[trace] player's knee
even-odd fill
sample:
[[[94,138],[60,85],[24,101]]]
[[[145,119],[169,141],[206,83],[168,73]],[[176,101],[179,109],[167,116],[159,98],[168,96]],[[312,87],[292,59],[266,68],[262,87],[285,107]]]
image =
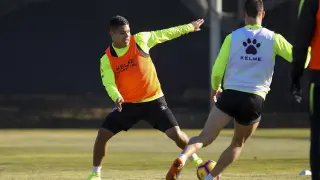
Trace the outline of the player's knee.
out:
[[[111,139],[114,135],[114,133],[104,128],[100,128],[98,131],[98,132],[97,136],[96,141],[101,142],[106,142]]]
[[[199,136],[200,140],[203,144],[203,147],[205,147],[211,144],[215,139],[212,135],[205,133],[202,132]]]
[[[199,138],[203,145],[203,147],[205,147],[211,144],[215,139],[210,133],[206,133],[202,131],[199,136]]]
[[[211,144],[214,140],[214,138],[210,137],[206,136],[208,137],[204,137],[203,140],[203,147],[205,147]]]
[[[237,147],[241,147],[242,148],[243,147],[245,143],[245,139],[243,138],[234,137],[231,144],[233,145],[231,146]]]
[[[188,141],[188,138],[183,131],[181,131],[179,127],[174,127],[169,129],[164,133],[167,135],[167,136],[178,144],[185,143]]]

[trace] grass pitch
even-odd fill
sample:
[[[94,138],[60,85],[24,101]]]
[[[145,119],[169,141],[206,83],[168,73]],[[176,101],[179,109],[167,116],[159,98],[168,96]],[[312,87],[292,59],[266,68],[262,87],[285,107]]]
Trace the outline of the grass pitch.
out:
[[[0,180],[7,180],[80,180],[86,179],[92,168],[92,148],[96,133],[96,130],[0,130]],[[254,180],[300,180],[311,179],[310,176],[298,176],[299,172],[305,169],[309,169],[309,131],[305,129],[293,129],[289,130],[258,130],[253,138],[249,139],[239,160],[229,167],[223,174],[223,179],[229,180],[233,179]],[[122,132],[112,139],[109,144],[108,154],[104,161],[104,165],[102,174],[104,179],[129,180],[139,179],[146,180],[164,179],[167,171],[174,159],[179,155],[180,151],[166,136],[161,133],[154,130],[132,130],[128,132]],[[215,142],[211,145],[201,150],[198,154],[204,159],[208,159],[217,160],[221,152],[229,145],[233,132],[229,130],[224,130]],[[189,162],[184,169],[180,179],[185,180],[196,180],[195,166]],[[197,135],[201,130],[187,130],[186,133],[190,136]]]

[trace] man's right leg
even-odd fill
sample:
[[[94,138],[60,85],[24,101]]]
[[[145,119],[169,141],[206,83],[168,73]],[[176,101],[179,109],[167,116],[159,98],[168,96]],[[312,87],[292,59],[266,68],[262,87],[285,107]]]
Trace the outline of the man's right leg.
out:
[[[94,145],[93,152],[93,166],[92,173],[89,175],[88,180],[101,180],[101,175],[102,163],[103,159],[107,152],[107,142],[116,134],[121,131],[121,126],[117,124],[117,120],[123,121],[121,117],[121,113],[116,110],[113,110],[106,118],[102,125],[98,131]]]
[[[101,173],[102,161],[107,152],[107,143],[115,134],[111,131],[107,129],[103,128],[100,128],[97,135],[94,145],[93,156],[93,172],[99,174]]]
[[[116,134],[123,130],[127,131],[129,129],[138,121],[139,113],[139,107],[132,104],[123,104],[123,108],[121,112],[120,112],[115,109],[107,116],[101,127],[98,132],[94,145],[93,156],[93,167],[92,172],[89,177],[88,180],[101,180],[101,173],[102,163],[103,159],[107,152],[107,144],[110,139]]]

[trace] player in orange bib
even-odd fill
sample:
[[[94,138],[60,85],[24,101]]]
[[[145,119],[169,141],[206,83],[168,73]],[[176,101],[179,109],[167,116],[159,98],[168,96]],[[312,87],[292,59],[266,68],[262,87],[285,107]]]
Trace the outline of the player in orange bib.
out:
[[[163,132],[176,143],[179,148],[184,149],[189,140],[186,134],[180,130],[179,126],[172,112],[168,107],[158,79],[154,65],[149,54],[149,50],[156,45],[163,42],[174,39],[182,35],[200,30],[200,27],[204,22],[203,18],[188,24],[161,30],[146,32],[141,32],[131,36],[128,20],[121,16],[114,16],[110,22],[110,33],[113,43],[106,49],[105,53],[101,59],[101,68],[100,66],[102,80],[108,94],[115,103],[116,107],[106,118],[99,131],[94,145],[93,160],[93,170],[88,179],[89,180],[101,180],[101,172],[102,160],[106,153],[107,142],[116,134],[123,130],[127,131],[140,120],[146,120],[153,128]],[[197,165],[203,161],[194,153],[190,159]]]

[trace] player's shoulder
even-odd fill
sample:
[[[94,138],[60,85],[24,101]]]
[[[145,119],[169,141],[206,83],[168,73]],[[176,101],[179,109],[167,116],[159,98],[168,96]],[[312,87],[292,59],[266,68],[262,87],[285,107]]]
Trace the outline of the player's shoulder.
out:
[[[241,27],[239,28],[238,28],[232,31],[229,35],[230,39],[233,35],[233,37],[237,37],[242,36],[244,35],[244,31],[247,29],[245,27]]]
[[[226,36],[226,40],[233,40],[231,39],[235,40],[243,36],[244,34],[243,32],[245,28],[243,27],[239,27],[241,28],[238,28],[234,30],[229,34]]]
[[[232,33],[230,33],[225,37],[225,41],[231,41],[232,35]]]
[[[149,45],[149,40],[152,39],[152,35],[151,32],[140,32],[138,33],[133,35],[135,41],[139,46],[141,48],[146,52],[148,52],[150,48],[149,49],[148,43]]]
[[[111,45],[107,46],[103,52],[103,54],[102,54],[100,59],[103,59],[108,58],[107,55],[110,51],[110,49],[112,46],[112,44],[109,44]]]
[[[265,27],[261,27],[263,31],[275,33],[274,31],[269,29]]]
[[[148,40],[149,40],[151,36],[151,32],[140,32],[133,35],[133,36],[136,43],[140,45],[138,46],[144,46],[148,44]]]
[[[275,31],[272,30],[265,27],[262,27],[262,31],[265,33],[274,35],[275,33],[276,35]]]
[[[232,31],[229,35],[230,35],[243,31],[244,27],[242,27],[237,29],[236,29]]]
[[[267,39],[272,40],[274,40],[275,36],[275,32],[265,27],[262,27],[262,31],[261,35]]]
[[[284,36],[282,34],[275,32],[274,31],[274,35],[275,37],[284,38]]]
[[[145,32],[140,32],[133,35],[133,36],[135,40],[142,40],[150,37],[151,36],[151,32],[143,31]]]
[[[243,27],[240,27],[236,29],[235,29],[231,32],[237,32],[241,31],[245,29],[245,26],[241,26]]]
[[[108,61],[109,59],[107,55],[105,54],[103,54],[100,59],[101,62]]]
[[[282,34],[278,33],[275,32],[274,35],[274,40],[278,42],[288,41],[286,39]]]

